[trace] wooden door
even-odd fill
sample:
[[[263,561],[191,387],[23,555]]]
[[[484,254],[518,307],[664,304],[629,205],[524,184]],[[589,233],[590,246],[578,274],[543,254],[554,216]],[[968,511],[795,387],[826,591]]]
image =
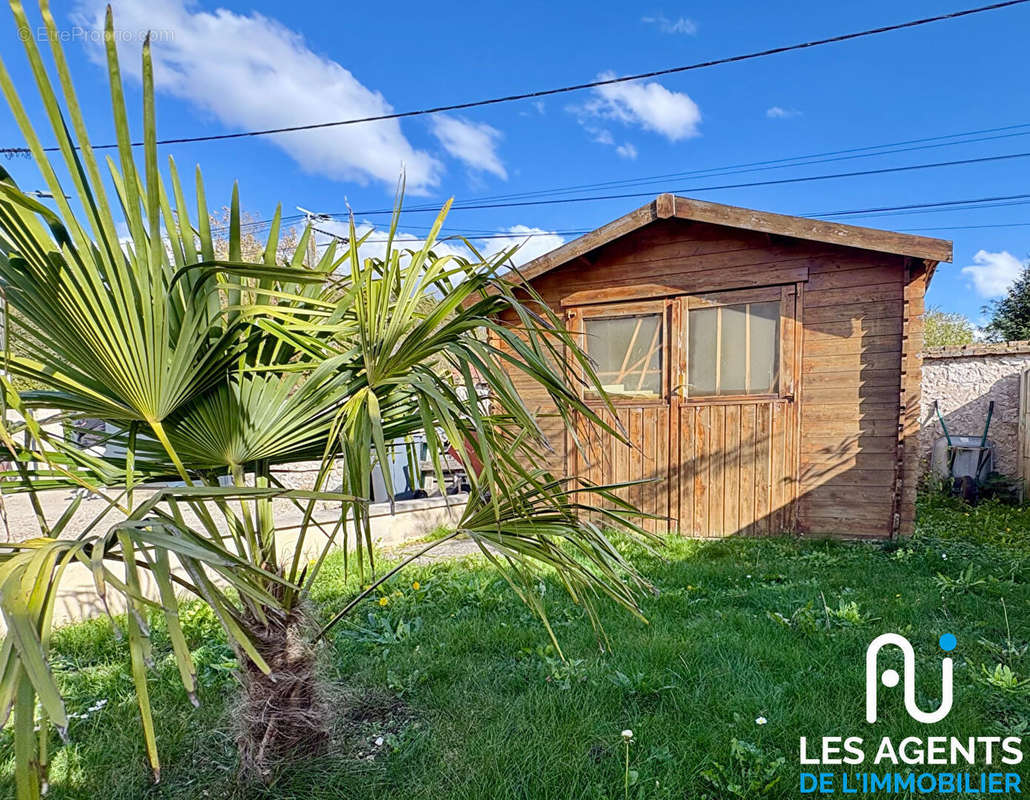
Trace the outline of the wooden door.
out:
[[[771,534],[795,529],[798,474],[798,420],[796,391],[799,339],[796,324],[799,292],[794,285],[681,297],[683,329],[682,381],[673,399],[676,423],[673,430],[676,471],[673,511],[682,533],[700,537]]]
[[[800,291],[792,285],[662,299],[643,303],[625,303],[578,307],[569,312],[570,326],[581,333],[583,346],[598,363],[599,377],[615,403],[615,414],[605,411],[605,418],[624,431],[628,443],[594,426],[578,426],[576,443],[568,448],[570,472],[598,484],[653,479],[653,483],[624,489],[624,495],[647,513],[666,518],[668,523],[648,523],[653,530],[670,529],[692,536],[758,535],[793,530],[796,524],[799,417],[796,396],[800,341],[798,325]],[[639,343],[643,333],[649,348]]]
[[[670,501],[669,478],[671,437],[669,340],[672,335],[675,301],[664,300],[600,305],[572,309],[568,315],[570,330],[579,332],[581,344],[594,359],[598,375],[614,406],[614,413],[598,400],[591,404],[610,427],[623,432],[622,438],[595,425],[579,420],[573,441],[567,448],[567,471],[597,485],[639,482],[616,493],[653,518],[644,521],[644,527],[654,531],[669,530]]]

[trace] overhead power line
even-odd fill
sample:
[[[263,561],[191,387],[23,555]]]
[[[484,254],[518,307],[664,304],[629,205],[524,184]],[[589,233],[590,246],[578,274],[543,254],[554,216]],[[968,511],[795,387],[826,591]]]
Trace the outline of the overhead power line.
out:
[[[789,157],[748,162],[601,182],[478,197],[473,200],[482,202],[565,194],[611,188],[623,188],[664,182],[676,179],[756,172],[862,158],[871,158],[898,153],[977,143],[999,139],[1030,135],[1030,122],[1013,125],[920,138]]]
[[[158,145],[182,144],[228,140],[306,131],[449,112],[518,101],[535,99],[589,89],[681,73],[843,42],[960,18],[1024,4],[1030,0],[1005,0],[991,4],[864,30],[742,54],[629,75],[551,88],[413,110],[333,121],[229,133],[179,137],[157,140]],[[0,153],[27,153],[26,148],[0,148]],[[116,149],[116,142],[93,146],[93,150]],[[59,147],[47,147],[46,152],[58,151]],[[142,146],[144,142],[134,142],[131,146]]]
[[[459,201],[459,205],[562,195],[584,192],[591,189],[617,188],[666,182],[676,178],[699,177],[713,177],[717,174],[736,174],[794,167],[847,159],[873,157],[901,152],[975,143],[1001,138],[1030,135],[1030,121],[1005,126],[890,142],[760,161],[744,162],[713,167],[588,184],[547,188],[514,193],[481,196]],[[267,227],[271,220],[256,219],[243,222],[241,228],[251,231]],[[281,222],[286,223],[303,220],[303,214],[282,216]],[[410,207],[404,210],[438,210],[438,206],[427,205],[422,207]],[[894,149],[903,145],[917,145],[900,150]],[[419,227],[417,223],[408,223],[405,228]],[[335,218],[347,217],[346,213],[336,213]],[[463,231],[472,232],[470,228],[463,226]],[[988,137],[982,134],[1000,134]]]
[[[1005,161],[1030,157],[1030,152],[1016,153],[873,169],[747,182],[678,188],[670,190],[673,194],[684,194],[731,189],[747,188],[819,181],[906,172],[936,168]],[[452,210],[474,210],[562,204],[648,197],[655,195],[653,191],[641,192],[619,193],[578,197],[491,203],[453,204]],[[357,216],[371,216],[395,213],[392,209],[373,209],[353,212]],[[403,209],[403,213],[428,212],[438,212],[438,206],[421,206]]]
[[[924,203],[802,214],[809,218],[825,219],[843,216],[889,216],[940,211],[973,210],[1030,204],[1030,193],[1023,194],[986,197]],[[474,241],[499,239],[526,240],[543,236],[577,236],[587,233],[591,229],[573,229],[519,233],[463,229],[464,233],[439,237],[438,241],[452,241],[466,239]],[[997,223],[995,224],[943,226],[900,229],[899,232],[916,231],[954,230],[986,228],[1021,227],[1030,223]],[[392,240],[402,247],[408,240],[413,243],[423,241],[418,238],[407,240],[396,237]],[[370,238],[365,243],[385,243],[387,238]]]
[[[1018,223],[1004,223],[976,225],[943,226],[905,229],[899,229],[898,232],[923,232],[944,231],[961,230],[984,229],[1021,227],[1030,227],[1030,222],[1022,222]]]
[[[1025,194],[1003,195],[892,206],[885,206],[826,212],[805,213],[798,215],[818,219],[832,219],[838,217],[880,217],[953,211],[968,211],[1030,204],[1030,193]],[[577,236],[587,232],[591,229],[544,230],[521,233],[462,227],[462,233],[440,237],[440,241],[466,238],[471,240],[490,239],[511,239],[518,240],[550,235]],[[949,230],[1021,226],[1028,223],[999,223],[999,224],[943,226],[906,229],[901,230]],[[413,228],[430,228],[430,226],[412,225],[404,227],[407,234]],[[367,242],[384,242],[387,240],[370,238]],[[326,214],[321,216],[331,218],[337,215]],[[396,239],[399,244],[403,244],[404,240]]]
[[[801,215],[814,217],[825,218],[848,216],[861,216],[878,214],[884,212],[892,212],[929,209],[956,206],[965,206],[971,204],[1003,204],[1003,201],[1022,200],[1030,198],[1030,193],[989,197],[967,200],[956,200],[894,206],[886,206],[844,211],[823,212]],[[982,207],[992,207],[986,205]]]

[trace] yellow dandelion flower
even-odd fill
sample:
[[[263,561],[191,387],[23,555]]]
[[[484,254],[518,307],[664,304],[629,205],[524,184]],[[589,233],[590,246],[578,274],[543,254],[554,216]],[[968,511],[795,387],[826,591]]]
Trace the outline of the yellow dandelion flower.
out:
[[[421,587],[419,582],[415,580],[412,584],[412,589],[415,591],[419,591]]]
[[[389,597],[384,596],[379,599],[379,604],[380,606],[384,606],[388,605],[389,601]]]

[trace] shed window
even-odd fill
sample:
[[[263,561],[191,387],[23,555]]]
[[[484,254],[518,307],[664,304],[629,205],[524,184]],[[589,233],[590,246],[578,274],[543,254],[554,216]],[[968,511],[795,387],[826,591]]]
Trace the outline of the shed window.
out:
[[[779,384],[780,300],[723,305],[690,309],[688,323],[688,396],[748,395],[777,393]]]
[[[662,395],[663,358],[662,315],[657,313],[604,317],[589,317],[584,320],[586,350],[594,361],[600,382],[607,393],[614,396],[657,397]]]

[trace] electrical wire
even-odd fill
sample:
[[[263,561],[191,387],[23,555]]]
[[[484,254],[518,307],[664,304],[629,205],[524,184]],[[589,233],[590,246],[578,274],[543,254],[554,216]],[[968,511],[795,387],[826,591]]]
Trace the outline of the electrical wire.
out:
[[[899,229],[898,232],[914,232],[966,230],[979,229],[1003,228],[1018,227],[1030,227],[1030,222],[1021,222],[1019,223],[1004,223],[977,225],[949,226],[944,226],[921,228]]]
[[[238,139],[322,129],[358,124],[428,115],[546,97],[589,89],[658,77],[750,60],[883,34],[1025,4],[1030,0],[1005,0],[991,4],[864,30],[742,54],[673,67],[552,88],[413,110],[326,122],[217,134],[178,137],[158,140],[157,145],[187,144]],[[0,148],[0,153],[14,154],[27,152],[27,148]],[[117,142],[92,146],[94,150],[117,149]],[[44,148],[44,152],[54,152],[60,149],[56,146]],[[132,142],[133,147],[143,146],[143,142]]]
[[[885,217],[915,214],[978,210],[1030,204],[1030,193],[1013,195],[1003,195],[891,206],[884,206],[824,212],[809,212],[797,215],[816,219],[832,219],[838,217]],[[523,233],[463,228],[463,233],[440,237],[440,241],[467,239],[471,240],[510,239],[519,240],[549,235],[576,236],[586,233],[591,229],[581,229],[542,231]],[[944,226],[933,228],[901,229],[899,233],[914,230],[957,230],[967,228],[1007,227],[1008,223],[995,225],[959,226]],[[412,229],[431,229],[428,225],[405,225],[405,234]],[[387,240],[370,238],[366,243],[382,243]],[[400,244],[404,240],[396,239]]]
[[[1019,123],[1013,125],[871,145],[867,145],[833,151],[761,161],[740,163],[685,172],[670,173],[609,182],[536,190],[529,192],[483,196],[462,201],[458,205],[493,201],[522,199],[532,197],[550,196],[594,188],[640,185],[665,181],[680,177],[698,177],[717,173],[728,174],[805,165],[829,161],[885,155],[892,153],[979,142],[1012,136],[1030,135],[1030,127],[1030,123]],[[243,230],[266,227],[271,220],[255,220],[241,224]],[[942,140],[996,133],[1002,131],[1020,131],[1002,135],[942,142]],[[287,223],[305,219],[303,214],[284,216],[281,221]],[[424,210],[438,210],[438,206],[427,205],[421,208],[408,207],[407,211]],[[923,145],[902,150],[886,150],[882,149],[915,144]],[[327,215],[339,218],[346,218],[346,214],[338,213]],[[406,228],[419,227],[411,222]],[[841,156],[841,158],[821,158],[825,156]],[[938,142],[938,144],[924,144],[929,142]]]
[[[527,192],[477,197],[475,201],[485,201],[526,198],[562,194],[593,189],[617,188],[665,182],[669,180],[692,177],[708,177],[718,174],[739,174],[861,158],[867,158],[903,152],[908,152],[1030,135],[1030,129],[993,136],[961,139],[982,134],[1030,128],[1030,122],[1003,127],[859,147],[813,154],[715,167],[590,184],[536,190]],[[940,141],[946,139],[960,139],[956,141]],[[903,145],[919,145],[911,147],[900,147]]]
[[[824,212],[800,215],[814,217],[825,218],[845,216],[871,215],[880,212],[886,212],[907,211],[913,209],[929,209],[934,208],[965,205],[975,203],[991,204],[998,202],[1017,200],[1022,200],[1030,198],[1030,193],[989,197],[968,200],[955,200],[893,206],[872,207],[864,209]]]
[[[673,194],[688,194],[720,190],[759,187],[898,173],[937,168],[996,162],[1030,157],[1030,152],[1007,154],[873,169],[747,182],[678,188],[670,190]],[[648,197],[653,196],[654,192],[633,192],[568,198],[494,203],[454,203],[451,210],[477,210],[562,204]],[[374,216],[394,213],[393,209],[373,209],[353,212],[357,216]],[[402,213],[439,212],[438,206],[405,207]]]

